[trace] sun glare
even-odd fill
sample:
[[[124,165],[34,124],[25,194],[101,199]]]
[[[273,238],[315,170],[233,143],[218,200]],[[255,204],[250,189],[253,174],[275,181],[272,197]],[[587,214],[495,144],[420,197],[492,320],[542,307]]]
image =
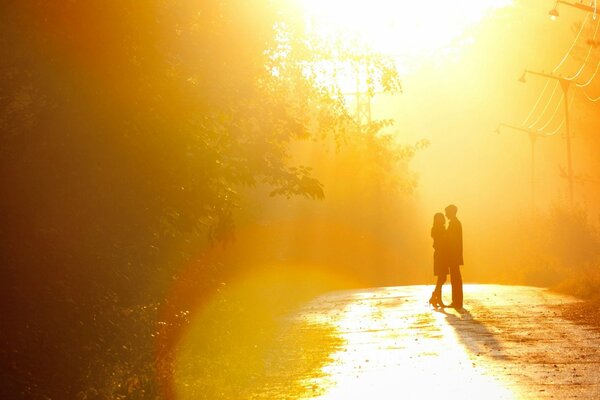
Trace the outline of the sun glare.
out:
[[[373,0],[369,1],[357,0],[299,0],[306,15],[307,24],[313,33],[324,39],[334,36],[357,41],[370,49],[402,60],[400,66],[402,70],[410,69],[411,64],[419,63],[433,57],[452,54],[474,40],[469,31],[487,15],[495,10],[512,5],[512,0],[460,0],[449,2],[445,0],[415,1]]]
[[[480,398],[500,400],[517,398],[515,394],[502,380],[474,362],[475,355],[463,344],[457,331],[448,320],[459,319],[456,315],[442,312],[424,313],[417,302],[410,302],[398,295],[395,288],[383,288],[375,292],[362,293],[356,292],[350,296],[355,300],[338,312],[336,324],[345,346],[332,355],[330,364],[324,367],[325,375],[313,380],[326,391],[316,399],[322,400],[414,398],[442,398],[449,399]],[[410,288],[420,297],[427,297],[429,288],[424,286]],[[418,329],[422,335],[403,342],[411,329]],[[476,329],[475,324],[468,329]],[[349,295],[343,292],[340,297]]]

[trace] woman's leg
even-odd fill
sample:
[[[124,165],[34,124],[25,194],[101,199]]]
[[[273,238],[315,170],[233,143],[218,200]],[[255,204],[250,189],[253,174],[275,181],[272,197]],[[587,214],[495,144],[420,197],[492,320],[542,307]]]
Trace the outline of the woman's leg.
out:
[[[444,305],[442,301],[441,295],[442,289],[443,284],[446,282],[447,277],[445,274],[441,274],[437,276],[437,281],[436,286],[434,290],[434,296],[436,297],[436,301],[438,305],[443,307]]]
[[[437,280],[436,285],[433,291],[429,300],[429,304],[435,308],[439,307],[440,300],[441,286],[439,285],[440,277],[441,276],[437,276]]]
[[[443,284],[446,282],[447,276],[445,275],[438,275],[437,277],[437,281],[436,286],[434,292],[441,296],[441,292]]]

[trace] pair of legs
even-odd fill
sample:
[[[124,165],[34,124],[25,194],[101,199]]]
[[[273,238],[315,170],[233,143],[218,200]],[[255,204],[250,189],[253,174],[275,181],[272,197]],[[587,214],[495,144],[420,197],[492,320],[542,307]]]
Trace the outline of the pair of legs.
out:
[[[447,278],[446,274],[439,274],[441,275],[437,275],[437,280],[435,288],[429,301],[430,304],[435,307],[445,307],[445,306],[442,301],[441,294],[442,287],[444,283],[445,283]]]
[[[451,306],[460,310],[463,306],[463,295],[462,278],[460,270],[460,266],[450,266],[450,277],[452,288],[452,302]],[[447,276],[439,274],[437,277],[436,285],[431,297],[430,302],[431,305],[444,307],[441,297],[441,292],[443,284],[446,282]]]

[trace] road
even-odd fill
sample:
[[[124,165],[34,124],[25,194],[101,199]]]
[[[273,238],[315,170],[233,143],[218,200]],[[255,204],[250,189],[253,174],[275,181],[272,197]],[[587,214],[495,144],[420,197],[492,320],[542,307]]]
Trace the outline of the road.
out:
[[[575,324],[561,317],[560,307],[579,300],[539,288],[518,286],[482,285],[465,285],[465,310],[460,313],[452,309],[437,312],[427,305],[432,286],[404,286],[333,292],[314,299],[284,321],[287,336],[295,336],[296,340],[282,340],[295,348],[279,346],[278,354],[267,368],[292,364],[282,363],[281,358],[292,357],[307,360],[301,369],[290,368],[282,372],[294,377],[296,384],[276,386],[262,394],[269,398],[295,398],[327,400],[368,399],[541,399],[600,398],[600,332],[590,327]],[[312,334],[316,340],[298,340],[298,336],[307,337]],[[449,302],[449,286],[445,286],[445,301]]]

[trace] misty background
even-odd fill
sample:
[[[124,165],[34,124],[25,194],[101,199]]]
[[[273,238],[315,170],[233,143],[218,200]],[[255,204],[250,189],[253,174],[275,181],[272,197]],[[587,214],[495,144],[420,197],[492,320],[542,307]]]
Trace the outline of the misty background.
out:
[[[281,302],[280,312],[323,291],[345,288],[433,283],[430,230],[433,214],[455,203],[464,229],[466,282],[521,284],[551,287],[581,296],[597,296],[600,243],[599,102],[591,102],[576,91],[570,107],[575,178],[573,207],[568,204],[565,140],[561,134],[536,140],[535,197],[532,208],[529,137],[522,132],[496,128],[501,122],[519,126],[532,109],[545,82],[532,76],[518,83],[524,69],[550,72],[568,51],[582,25],[582,14],[563,8],[560,21],[550,21],[547,14],[555,2],[516,1],[487,15],[452,44],[454,49],[401,63],[373,54],[372,68],[379,93],[371,97],[372,124],[360,127],[353,118],[353,98],[305,66],[318,65],[334,50],[307,39],[294,5],[225,1],[131,4],[71,2],[57,5],[34,0],[0,6],[0,30],[2,219],[1,223],[2,391],[6,398],[170,398],[177,384],[174,369],[178,339],[197,311],[228,288],[264,275],[274,276],[269,294]],[[571,75],[586,58],[591,73],[600,56],[592,26],[585,27],[560,71]],[[248,295],[255,313],[277,302],[255,297],[265,285]],[[225,316],[205,332],[222,332],[229,316]],[[349,49],[344,62],[363,62]],[[600,94],[599,77],[588,90]]]

